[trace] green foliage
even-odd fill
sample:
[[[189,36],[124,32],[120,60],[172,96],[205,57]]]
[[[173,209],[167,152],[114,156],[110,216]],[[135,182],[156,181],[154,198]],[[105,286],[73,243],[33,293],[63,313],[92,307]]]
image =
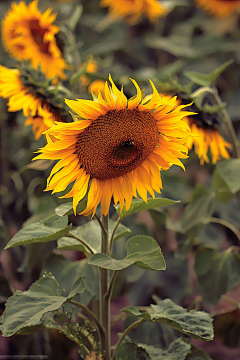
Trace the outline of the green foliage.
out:
[[[146,204],[143,200],[137,199],[132,201],[131,205],[128,211],[127,212],[124,205],[124,207],[120,215],[119,214],[120,218],[121,221],[126,218],[126,217],[139,212],[142,211],[156,208],[161,207],[169,206],[180,202],[169,199],[161,198],[157,198],[154,200],[149,198],[147,203]],[[117,212],[120,213],[120,208],[119,203],[116,207]]]
[[[163,360],[161,359],[168,360],[185,360],[187,355],[191,352],[191,344],[184,341],[182,340],[184,339],[179,338],[174,341],[169,345],[168,349],[164,350],[150,345],[141,344],[142,347],[147,351],[151,358],[151,360]]]
[[[63,236],[68,234],[71,228],[71,225],[67,225],[68,223],[68,218],[66,217],[61,218],[56,215],[46,220],[29,224],[20,230],[10,241],[5,248],[7,249],[15,246],[24,245],[35,243],[46,242],[56,240]]]
[[[184,72],[184,75],[192,81],[198,85],[207,87],[213,84],[215,81],[219,76],[227,67],[233,63],[233,60],[229,60],[219,66],[210,73],[208,74],[198,73],[200,72],[188,71]]]
[[[204,312],[193,310],[189,311],[177,305],[170,299],[161,300],[155,296],[154,298],[158,305],[151,305],[152,312],[146,312],[142,313],[133,306],[126,307],[122,311],[135,316],[146,321],[155,322],[161,322],[168,325],[181,332],[185,334],[194,338],[208,341],[213,339],[213,331],[212,320],[210,316]]]
[[[96,219],[91,221],[85,224],[74,229],[71,233],[88,243],[95,252],[100,252],[101,248],[101,229]],[[64,237],[58,240],[58,248],[62,250],[75,250],[80,251],[89,252],[89,249],[87,248],[76,239],[67,237]],[[115,241],[131,233],[131,230],[124,225],[120,224],[117,229],[114,235],[114,241]],[[116,223],[115,221],[109,220],[109,231],[110,237]]]
[[[127,243],[127,256],[122,260],[116,260],[105,254],[101,253],[93,255],[90,259],[88,263],[105,269],[112,270],[121,270],[126,268],[134,264],[142,268],[150,270],[164,270],[166,266],[165,261],[160,248],[155,240],[147,236],[142,236],[138,235],[140,236],[135,236],[129,239]]]
[[[216,168],[217,171],[219,175],[226,184],[228,187],[229,191],[233,194],[234,194],[240,190],[240,180],[239,182],[240,174],[240,159],[231,159],[227,160],[223,160],[217,163]]]
[[[67,297],[60,295],[59,285],[56,280],[52,275],[48,275],[41,278],[31,285],[29,289],[23,292],[19,291],[15,292],[16,293],[7,300],[5,311],[1,318],[3,326],[3,336],[11,336],[18,333],[22,330],[25,330],[42,324],[42,317],[46,313],[60,309],[63,304],[85,290],[85,285],[83,278],[79,278],[73,286],[68,296]]]
[[[203,297],[206,302],[213,305],[217,304],[221,296],[231,289],[238,285],[240,282],[240,255],[234,251],[230,248],[222,252],[218,252],[217,250],[205,247],[201,247],[196,251],[195,262],[195,270],[197,278],[200,293]]]
[[[116,356],[116,360],[150,360],[152,359],[148,354],[142,347],[135,344],[133,343],[127,342],[125,343],[120,345],[117,351]]]

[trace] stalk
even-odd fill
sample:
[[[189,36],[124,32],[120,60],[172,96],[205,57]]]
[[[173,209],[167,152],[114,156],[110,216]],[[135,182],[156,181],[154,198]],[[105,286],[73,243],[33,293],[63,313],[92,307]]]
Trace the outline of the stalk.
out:
[[[108,292],[109,284],[109,270],[104,269],[100,269],[100,322],[105,331],[105,341],[101,345],[101,351],[104,356],[105,360],[110,360],[111,356],[111,335],[110,314],[110,300],[111,300],[109,296],[107,296]],[[101,221],[103,226],[102,233],[102,247],[101,252],[105,254],[109,255],[109,235],[108,224],[109,216],[102,215]]]

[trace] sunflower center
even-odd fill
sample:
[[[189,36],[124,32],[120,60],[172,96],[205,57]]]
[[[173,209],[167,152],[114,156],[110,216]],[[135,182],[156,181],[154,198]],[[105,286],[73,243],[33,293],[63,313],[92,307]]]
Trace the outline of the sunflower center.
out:
[[[93,177],[99,179],[105,179],[119,177],[135,169],[151,154],[157,143],[158,139],[158,131],[155,119],[151,113],[147,112],[141,112],[136,109],[132,110],[125,109],[123,110],[111,110],[106,114],[93,121],[91,125],[78,135],[75,147],[75,151],[83,168]]]
[[[38,20],[32,20],[30,23],[30,28],[31,34],[34,39],[34,40],[39,47],[41,51],[42,52],[46,54],[50,54],[49,49],[49,41],[44,41],[44,37],[47,31],[47,29],[44,29],[40,27],[39,22]]]

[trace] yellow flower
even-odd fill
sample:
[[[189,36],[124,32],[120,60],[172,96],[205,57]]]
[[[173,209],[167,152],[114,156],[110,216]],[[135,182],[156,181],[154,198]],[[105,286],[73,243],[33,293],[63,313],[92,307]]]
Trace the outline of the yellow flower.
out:
[[[88,92],[91,94],[92,93],[97,96],[99,92],[101,92],[103,96],[104,94],[105,82],[102,80],[94,80],[94,81],[90,83],[88,87]]]
[[[201,6],[204,9],[214,15],[223,17],[233,13],[237,11],[236,10],[240,8],[240,0],[196,0],[197,5]]]
[[[100,6],[105,7],[109,7],[109,13],[110,17],[115,18],[126,19],[127,22],[132,25],[138,22],[143,15],[146,15],[151,22],[155,22],[159,17],[166,14],[166,9],[161,5],[159,1],[155,0],[100,0]]]
[[[223,137],[219,134],[218,130],[213,127],[214,126],[204,127],[205,126],[200,127],[193,119],[184,118],[184,121],[188,124],[191,129],[193,136],[189,136],[185,144],[190,151],[194,147],[196,154],[200,160],[200,164],[202,165],[206,162],[209,163],[208,153],[209,149],[211,154],[212,160],[213,165],[222,158],[229,159],[230,156],[227,150],[231,148],[231,144],[225,141]]]
[[[56,42],[56,35],[60,29],[52,23],[56,20],[56,14],[51,14],[52,10],[48,9],[42,14],[38,9],[38,0],[35,0],[28,5],[23,1],[16,3],[12,3],[12,8],[7,13],[2,22],[2,38],[4,46],[11,56],[20,61],[26,60],[30,60],[31,65],[36,70],[40,64],[43,73],[44,73],[47,78],[57,77],[62,79],[66,79],[66,76],[63,70],[68,67]]]
[[[145,103],[142,99],[142,92],[135,80],[131,79],[137,90],[136,96],[128,100],[124,94],[123,90],[119,91],[109,75],[111,87],[105,82],[104,100],[100,91],[96,100],[65,100],[69,107],[79,116],[79,120],[72,123],[58,123],[45,132],[48,142],[46,146],[37,152],[43,153],[34,158],[60,160],[52,170],[47,182],[47,190],[52,190],[52,193],[64,191],[70,183],[74,182],[72,189],[63,198],[73,198],[73,206],[75,213],[78,202],[86,195],[91,180],[88,196],[87,207],[81,214],[86,215],[95,214],[97,206],[101,202],[101,213],[107,216],[112,195],[115,203],[120,203],[121,212],[125,203],[126,211],[130,207],[133,196],[137,198],[137,193],[147,203],[147,191],[155,198],[154,190],[159,193],[162,186],[160,170],[166,170],[173,164],[184,167],[179,158],[187,158],[187,148],[183,145],[190,133],[189,127],[182,121],[183,117],[194,113],[181,110],[188,105],[176,106],[176,97],[167,100],[161,97],[152,82],[153,93],[151,99]]]
[[[46,130],[50,127],[55,124],[55,120],[61,121],[61,119],[55,114],[50,105],[47,101],[48,100],[39,94],[41,93],[35,94],[32,87],[25,86],[21,78],[21,72],[17,69],[9,69],[5,67],[0,65],[0,96],[4,98],[9,99],[8,104],[8,111],[13,112],[23,110],[24,116],[28,117],[25,122],[25,127],[31,124],[33,125],[32,129],[35,135],[35,139],[38,140],[42,132]]]

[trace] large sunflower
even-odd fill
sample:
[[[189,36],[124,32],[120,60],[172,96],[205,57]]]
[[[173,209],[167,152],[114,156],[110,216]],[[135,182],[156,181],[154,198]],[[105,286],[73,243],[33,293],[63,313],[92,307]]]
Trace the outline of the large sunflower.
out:
[[[48,9],[42,14],[38,9],[38,0],[35,0],[28,5],[23,1],[16,3],[12,3],[12,8],[7,13],[2,22],[2,38],[4,46],[9,53],[16,59],[21,61],[26,60],[30,60],[32,66],[36,70],[40,64],[43,73],[44,73],[47,78],[58,77],[62,79],[67,78],[63,70],[68,66],[63,58],[60,50],[57,45],[56,36],[60,29],[52,23],[56,20],[56,14],[51,14],[52,10]]]
[[[240,9],[240,0],[196,0],[196,3],[204,9],[214,15],[223,17],[235,12],[239,7]]]
[[[38,140],[42,133],[44,131],[53,125],[54,125],[56,120],[61,121],[60,117],[56,115],[52,107],[45,97],[38,92],[34,92],[34,84],[29,84],[26,86],[20,70],[16,69],[9,69],[5,67],[0,65],[0,95],[4,98],[9,99],[8,104],[8,111],[13,112],[23,110],[23,113],[27,118],[25,122],[25,126],[32,124],[32,129],[35,135],[35,139]]]
[[[133,196],[137,197],[137,192],[143,200],[147,202],[147,191],[154,197],[154,191],[159,193],[162,186],[160,174],[161,169],[167,170],[173,163],[184,168],[179,158],[187,158],[187,148],[183,145],[190,133],[189,127],[180,119],[192,113],[180,111],[188,105],[176,106],[176,97],[166,101],[160,96],[152,82],[153,94],[151,100],[147,102],[142,102],[142,93],[137,83],[132,80],[137,90],[137,95],[128,101],[122,90],[119,91],[109,75],[112,88],[105,82],[105,89],[104,100],[100,91],[96,100],[65,100],[69,107],[78,114],[80,120],[70,124],[58,123],[46,131],[47,145],[39,150],[40,154],[34,159],[45,159],[60,160],[53,168],[47,182],[46,190],[50,190],[54,193],[64,191],[70,183],[74,182],[73,189],[63,197],[68,198],[73,197],[73,207],[76,214],[76,205],[87,193],[89,182],[91,181],[86,209],[81,214],[87,215],[95,214],[97,206],[101,202],[101,211],[105,216],[108,212],[112,195],[116,205],[119,201],[121,211],[125,202],[126,209],[129,209]]]
[[[208,152],[210,150],[213,165],[222,158],[229,159],[230,156],[227,150],[232,147],[230,143],[226,142],[219,132],[216,126],[204,124],[201,120],[201,122],[197,122],[198,116],[193,118],[184,118],[184,121],[188,124],[191,129],[193,136],[189,137],[186,141],[185,145],[190,151],[194,147],[196,154],[200,160],[200,164],[202,165],[206,162],[209,163]]]
[[[134,24],[138,22],[143,15],[146,15],[150,21],[154,22],[161,16],[166,15],[166,9],[161,5],[159,1],[155,0],[100,0],[100,7],[109,7],[109,13],[110,17],[115,18],[126,19],[129,24]]]

